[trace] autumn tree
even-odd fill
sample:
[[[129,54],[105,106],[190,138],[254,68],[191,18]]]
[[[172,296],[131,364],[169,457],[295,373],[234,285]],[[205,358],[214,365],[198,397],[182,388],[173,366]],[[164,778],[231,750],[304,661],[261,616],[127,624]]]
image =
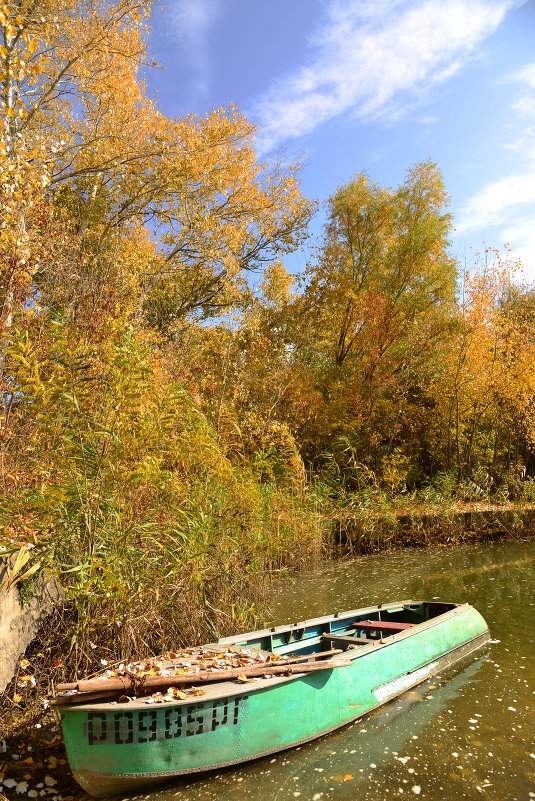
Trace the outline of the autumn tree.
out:
[[[143,131],[143,140],[131,144],[110,172],[100,169],[87,187],[87,168],[83,166],[80,173],[64,177],[55,197],[62,206],[77,207],[80,195],[88,204],[73,234],[80,239],[85,274],[99,272],[105,286],[111,286],[110,274],[116,274],[125,257],[123,251],[126,246],[130,270],[126,283],[131,285],[146,325],[157,327],[164,335],[172,337],[176,326],[193,316],[207,317],[218,314],[239,302],[248,274],[295,247],[303,239],[313,207],[301,194],[298,184],[298,165],[259,164],[254,148],[254,127],[235,109],[214,111],[202,119],[192,116],[182,120],[168,119],[149,108],[143,120],[135,120],[135,132]],[[53,277],[54,297],[64,301],[64,290],[58,295],[57,287],[72,284]],[[122,270],[120,284],[124,286],[126,270]],[[109,124],[113,127],[115,115],[109,114]]]
[[[167,119],[147,96],[139,71],[149,63],[146,33],[151,4],[134,0],[66,0],[52,5],[48,0],[5,0],[0,9],[0,101],[4,110],[1,148],[3,205],[1,305],[1,325],[9,328],[17,302],[24,303],[34,283],[44,304],[84,309],[88,320],[100,311],[129,303],[133,292],[139,305],[143,304],[148,322],[170,331],[174,321],[195,310],[214,311],[234,299],[244,273],[291,249],[303,237],[312,207],[299,192],[296,165],[259,164],[254,149],[254,127],[235,109],[216,111],[204,118]],[[124,265],[136,254],[129,272]]]
[[[150,183],[161,187],[161,195],[152,201],[148,210],[153,215],[159,236],[158,254],[149,270],[145,304],[148,321],[169,333],[176,321],[192,314],[205,318],[218,314],[239,302],[248,273],[255,272],[296,248],[307,234],[307,225],[314,207],[300,192],[298,182],[298,165],[285,165],[278,161],[270,165],[259,163],[254,147],[255,129],[235,108],[226,112],[219,110],[202,119],[189,118],[171,125],[173,145],[165,157],[155,163]]]
[[[411,400],[418,386],[422,392],[422,377],[437,345],[445,333],[455,296],[456,266],[447,250],[449,217],[446,211],[447,198],[440,173],[434,164],[425,162],[410,170],[404,183],[395,190],[380,187],[362,173],[337,190],[327,203],[328,218],[323,242],[316,259],[308,268],[304,302],[313,338],[306,346],[324,398],[323,420],[330,421],[321,442],[313,441],[308,445],[312,454],[322,447],[332,447],[333,437],[340,434],[349,435],[360,459],[370,461],[379,467],[381,455],[400,442],[400,433],[409,420]]]
[[[488,249],[463,276],[459,306],[456,312],[455,334],[443,349],[441,360],[430,389],[435,401],[437,430],[434,424],[436,450],[444,469],[456,468],[460,480],[475,478],[483,485],[499,484],[513,466],[526,461],[533,441],[533,399],[535,392],[535,364],[533,300],[532,290],[521,282],[520,265],[512,260],[510,254]]]
[[[64,0],[60,3],[51,3],[46,0],[4,0],[0,10],[0,97],[4,121],[1,148],[3,179],[2,264],[2,326],[9,328],[17,302],[24,302],[35,276],[48,276],[53,266],[69,259],[71,273],[79,273],[78,245],[83,239],[101,186],[120,176],[123,163],[140,156],[131,137],[141,138],[137,129],[146,106],[136,74],[145,54],[145,23],[151,5],[131,0],[112,2],[94,2],[90,0]],[[76,185],[78,190],[68,211],[68,248],[61,249],[65,231],[54,217],[51,205],[60,187]]]
[[[304,469],[298,445],[293,435],[298,423],[303,424],[314,416],[319,400],[310,372],[299,356],[295,345],[302,319],[297,310],[300,301],[294,277],[287,272],[281,264],[275,263],[266,268],[262,281],[248,291],[246,300],[239,312],[214,326],[203,326],[197,329],[197,342],[191,360],[204,407],[219,432],[223,446],[238,459],[276,463],[279,478],[292,476],[291,481],[303,481]]]
[[[313,205],[304,198],[298,187],[298,165],[260,164],[254,149],[254,128],[237,109],[215,111],[202,118],[168,119],[147,96],[139,71],[147,65],[147,24],[151,4],[130,0],[66,0],[54,5],[45,0],[5,1],[0,8],[0,27],[4,43],[0,51],[0,99],[3,103],[2,171],[3,217],[0,238],[2,277],[0,286],[1,330],[8,335],[0,344],[2,362],[15,321],[22,331],[30,318],[45,319],[47,315],[65,315],[84,341],[102,342],[122,325],[134,323],[136,330],[152,326],[168,337],[189,318],[210,316],[239,303],[247,288],[246,276],[294,247],[304,236]],[[13,402],[13,377],[2,368],[5,384],[1,437],[2,459],[6,442],[17,443],[17,437],[8,437],[8,422]],[[44,350],[36,362],[48,358]],[[175,372],[181,376],[180,357]]]

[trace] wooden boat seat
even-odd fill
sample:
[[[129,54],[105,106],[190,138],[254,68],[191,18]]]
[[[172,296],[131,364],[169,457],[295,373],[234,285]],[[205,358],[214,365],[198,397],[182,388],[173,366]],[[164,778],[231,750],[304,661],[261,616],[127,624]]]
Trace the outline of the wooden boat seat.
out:
[[[414,624],[391,621],[373,621],[370,620],[366,621],[360,621],[352,626],[354,629],[359,630],[376,631],[392,633],[397,633],[413,627]]]
[[[365,637],[361,637],[349,635],[337,635],[325,633],[322,634],[320,639],[324,641],[328,641],[332,643],[351,645],[367,645],[374,641]]]

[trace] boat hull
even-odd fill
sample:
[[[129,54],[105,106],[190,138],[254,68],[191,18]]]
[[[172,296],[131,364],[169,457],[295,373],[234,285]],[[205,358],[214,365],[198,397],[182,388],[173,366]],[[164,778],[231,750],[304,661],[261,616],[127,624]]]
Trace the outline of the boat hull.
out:
[[[70,766],[77,781],[87,792],[97,797],[103,797],[176,776],[211,770],[243,762],[293,747],[323,735],[364,715],[459,660],[488,641],[489,633],[485,621],[475,609],[466,605],[443,617],[362,650],[346,651],[343,658],[351,658],[351,665],[317,672],[234,686],[232,694],[192,703],[158,705],[120,705],[103,704],[68,708],[62,711],[63,730]]]

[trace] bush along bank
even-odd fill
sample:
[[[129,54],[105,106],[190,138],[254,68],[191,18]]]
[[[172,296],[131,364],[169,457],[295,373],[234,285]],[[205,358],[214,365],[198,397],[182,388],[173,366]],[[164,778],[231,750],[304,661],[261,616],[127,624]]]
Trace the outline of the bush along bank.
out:
[[[470,480],[460,481],[454,473],[439,475],[433,482],[417,491],[389,492],[374,484],[350,494],[341,488],[326,488],[325,484],[317,484],[324,508],[324,525],[329,532],[330,552],[333,557],[381,552],[385,550],[436,545],[455,545],[460,543],[489,541],[493,539],[527,537],[535,535],[535,480],[525,479],[492,491]]]

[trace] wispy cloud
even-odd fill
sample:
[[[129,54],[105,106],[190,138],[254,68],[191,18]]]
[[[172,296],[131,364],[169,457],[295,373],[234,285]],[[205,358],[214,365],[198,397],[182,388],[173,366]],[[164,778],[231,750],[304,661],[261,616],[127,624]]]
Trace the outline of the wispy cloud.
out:
[[[194,91],[204,95],[208,94],[212,72],[212,64],[209,45],[209,37],[222,11],[221,0],[169,0],[165,20],[169,27],[166,32],[167,36],[172,38],[175,44],[183,49],[189,61],[194,74]]]
[[[508,222],[511,212],[523,207],[530,203],[535,203],[535,153],[526,155],[526,161],[523,169],[488,183],[469,199],[461,211],[460,220],[456,226],[457,231],[462,233],[504,224]],[[535,228],[535,220],[531,223]]]
[[[517,81],[522,83],[526,83],[531,89],[535,90],[535,62],[525,66],[525,67],[509,76],[507,80],[512,81]]]
[[[522,116],[527,117],[535,117],[535,63],[527,65],[521,70],[508,77],[507,80],[518,82],[524,87],[524,91],[518,96],[513,105],[513,110]]]
[[[516,173],[486,185],[472,198],[463,210],[461,222],[456,225],[456,231],[462,235],[484,232],[487,242],[492,235],[492,244],[499,247],[510,246],[513,258],[521,260],[526,276],[535,281],[535,159],[526,165],[525,171]],[[494,232],[488,233],[494,228]]]
[[[512,209],[535,201],[535,63],[527,66],[520,71],[503,79],[508,82],[513,81],[519,83],[522,93],[512,102],[511,109],[524,119],[524,128],[520,127],[515,140],[504,144],[504,149],[509,153],[509,159],[518,165],[517,169],[485,185],[466,202],[461,214],[461,220],[456,228],[460,231],[465,231],[482,228],[491,225],[497,225],[505,221]]]
[[[511,243],[514,256],[521,259],[530,274],[535,274],[535,62],[506,77],[504,81],[517,83],[520,94],[513,100],[511,108],[523,122],[524,127],[519,126],[516,140],[503,145],[508,154],[508,164],[512,165],[507,173],[483,185],[465,204],[461,211],[456,228],[459,233],[468,233],[495,227],[498,244]]]
[[[458,71],[475,52],[478,45],[499,26],[509,9],[520,4],[518,0],[379,0],[332,0],[326,7],[326,21],[311,42],[312,55],[308,63],[276,83],[259,99],[250,112],[259,124],[260,147],[266,152],[288,140],[310,133],[324,123],[344,113],[361,119],[390,120],[399,118],[407,106],[415,102],[433,85],[445,81]]]

